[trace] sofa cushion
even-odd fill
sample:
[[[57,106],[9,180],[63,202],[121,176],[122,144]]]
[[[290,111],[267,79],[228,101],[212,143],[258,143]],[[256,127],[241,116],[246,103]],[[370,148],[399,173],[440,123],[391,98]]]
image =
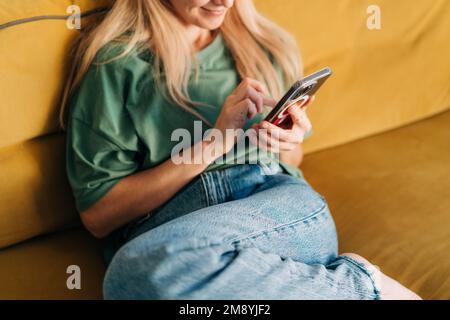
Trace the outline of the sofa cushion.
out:
[[[37,235],[58,230],[78,222],[80,218],[75,209],[73,197],[66,176],[64,151],[65,136],[61,134],[55,134],[10,147],[0,149],[0,248],[22,241]]]
[[[37,1],[17,1],[13,3],[6,1],[0,2],[0,43],[5,44],[0,51],[0,95],[2,99],[0,110],[0,148],[16,144],[46,134],[58,131],[58,114],[60,95],[64,80],[66,62],[71,42],[78,31],[67,29],[66,22],[67,8],[76,3],[84,13],[96,6],[104,5],[107,1],[63,1],[39,0]],[[35,21],[23,21],[23,19],[41,17],[43,19]]]
[[[59,131],[57,123],[60,93],[63,84],[65,64],[71,42],[77,31],[67,29],[65,18],[67,7],[74,4],[80,6],[83,14],[82,23],[88,23],[90,18],[96,15],[96,8],[104,7],[109,1],[18,1],[13,3],[0,2],[0,43],[5,44],[0,51],[0,95],[2,99],[0,106],[0,248],[28,239],[37,235],[57,230],[78,221],[71,193],[65,174],[64,137]]]
[[[312,1],[304,0],[283,1],[281,5],[279,0],[256,0],[255,2],[263,13],[276,21],[295,34],[301,46],[307,74],[328,65],[334,70],[334,74],[318,94],[315,104],[310,108],[309,113],[314,126],[315,136],[305,143],[305,152],[317,151],[401,126],[443,111],[450,106],[450,58],[450,42],[447,37],[450,26],[450,2],[446,0],[414,0],[414,5],[410,0],[344,1],[316,0]],[[368,30],[367,21],[372,14],[367,14],[368,7],[374,4],[378,5],[381,10],[381,30]]]
[[[364,256],[377,265],[386,273],[414,290],[427,299],[450,299],[450,113],[446,113],[407,127],[324,151],[307,155],[302,168],[306,178],[315,189],[326,197],[336,222],[339,234],[341,252],[354,252]]]
[[[102,281],[105,270],[105,266],[102,257],[99,242],[95,240],[82,229],[74,229],[69,231],[43,236],[7,249],[0,250],[0,280],[1,286],[0,299],[102,299]],[[79,266],[81,273],[81,289],[68,290],[66,282],[70,274],[66,273],[68,268],[73,265]]]

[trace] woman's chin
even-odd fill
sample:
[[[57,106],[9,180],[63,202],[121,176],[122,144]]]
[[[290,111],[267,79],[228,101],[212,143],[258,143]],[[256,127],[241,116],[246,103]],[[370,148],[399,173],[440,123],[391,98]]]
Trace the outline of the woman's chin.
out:
[[[198,26],[204,29],[211,30],[215,30],[221,27],[224,21],[224,17],[217,17],[219,18],[215,18],[201,19],[202,20],[198,21],[197,26]]]

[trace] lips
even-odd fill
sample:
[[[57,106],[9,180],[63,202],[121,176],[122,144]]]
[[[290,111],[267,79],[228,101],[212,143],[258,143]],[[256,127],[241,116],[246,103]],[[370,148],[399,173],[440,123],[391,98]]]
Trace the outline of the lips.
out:
[[[200,8],[202,9],[208,13],[210,14],[219,16],[225,13],[225,10],[223,9],[209,9],[204,7]]]

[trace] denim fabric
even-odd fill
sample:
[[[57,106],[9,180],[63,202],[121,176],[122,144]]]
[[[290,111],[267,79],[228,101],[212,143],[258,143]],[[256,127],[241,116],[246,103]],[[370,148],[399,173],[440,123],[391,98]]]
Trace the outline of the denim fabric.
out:
[[[104,298],[109,299],[379,299],[379,292],[369,271],[362,265],[347,257],[339,257],[335,226],[325,199],[304,180],[283,173],[279,167],[271,169],[269,173],[259,165],[243,165],[204,173],[187,186],[166,204],[145,217],[131,224],[121,231],[121,246],[110,263],[104,281]]]

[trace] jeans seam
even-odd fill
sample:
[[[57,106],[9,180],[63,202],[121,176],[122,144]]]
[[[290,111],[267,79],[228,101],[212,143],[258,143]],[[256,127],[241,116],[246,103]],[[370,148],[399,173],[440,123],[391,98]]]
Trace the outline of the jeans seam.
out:
[[[226,188],[225,183],[223,183],[223,172],[220,170],[214,172],[214,187],[216,187],[217,200],[216,204],[220,204],[224,202],[227,197]]]
[[[230,193],[233,197],[234,199],[234,193],[235,195],[236,191],[240,189],[239,186],[237,179],[238,181],[238,179],[230,177],[230,175],[231,174],[227,173],[227,179],[229,183]],[[249,165],[245,165],[249,167],[251,166]]]
[[[225,171],[223,171],[221,175],[222,175],[221,177],[222,181],[221,179],[225,192],[225,194],[224,201],[225,201],[232,198],[232,193],[233,195],[229,181],[228,175],[227,175]]]
[[[245,236],[234,238],[228,239],[229,242],[230,240],[233,244],[237,244],[244,241],[249,240],[253,240],[265,235],[273,233],[282,231],[295,226],[301,223],[305,222],[314,218],[325,212],[326,212],[327,205],[325,204],[324,206],[307,216],[306,217],[273,227],[269,229],[259,230]]]
[[[355,267],[356,267],[366,275],[369,279],[372,285],[374,291],[375,299],[376,300],[381,300],[381,291],[372,274],[366,267],[366,266],[349,257],[345,256],[341,256],[337,259],[341,259],[346,261]]]
[[[210,179],[209,172],[207,172],[201,175],[201,177],[203,186],[205,191],[205,195],[207,204],[208,207],[212,206],[216,204],[215,202],[217,202],[215,198],[211,193],[210,190],[212,186]]]
[[[205,175],[203,174],[201,174],[200,177],[202,184],[202,186],[204,191],[205,199],[205,203],[206,207],[209,207],[210,205],[209,195],[207,187],[207,182],[205,180]]]

